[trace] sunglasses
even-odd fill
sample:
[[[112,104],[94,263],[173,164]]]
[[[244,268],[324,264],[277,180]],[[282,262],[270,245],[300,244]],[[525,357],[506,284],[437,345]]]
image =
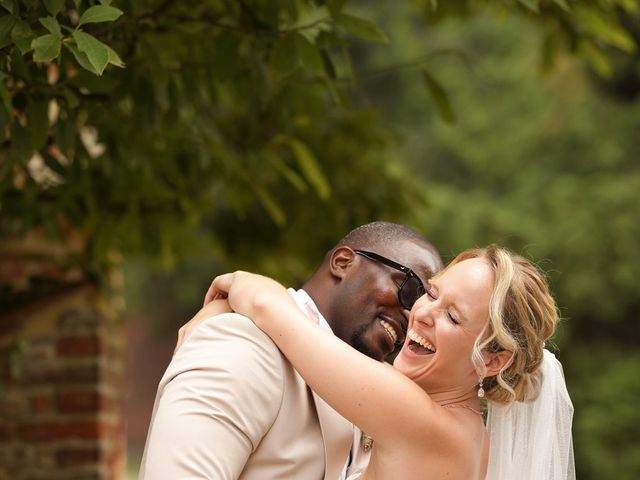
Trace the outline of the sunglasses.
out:
[[[425,293],[425,288],[423,283],[414,271],[407,267],[385,257],[373,252],[355,249],[355,253],[373,261],[383,264],[399,271],[405,274],[405,278],[398,288],[398,298],[402,306],[407,309],[411,309],[419,297]]]

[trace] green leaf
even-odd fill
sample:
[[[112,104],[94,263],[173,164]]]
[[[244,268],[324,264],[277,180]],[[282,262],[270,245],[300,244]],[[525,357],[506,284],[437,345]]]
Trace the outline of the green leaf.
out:
[[[285,163],[281,157],[277,155],[269,154],[265,155],[270,162],[274,167],[277,170],[288,180],[290,184],[294,186],[298,191],[303,192],[308,190],[308,186],[300,175],[287,165]]]
[[[28,126],[28,130],[31,136],[32,149],[37,150],[45,146],[47,138],[49,124],[48,121],[48,103],[46,99],[36,99],[31,96],[28,100],[26,111]]]
[[[64,5],[65,0],[44,0],[43,2],[47,10],[52,16],[56,16],[59,11],[61,10]]]
[[[123,13],[120,9],[106,5],[99,5],[88,8],[82,15],[77,26],[92,23],[98,23],[102,22],[113,21],[120,17]]]
[[[66,102],[69,109],[74,109],[78,107],[80,103],[80,102],[77,96],[71,89],[65,87],[64,92],[64,97]]]
[[[519,2],[520,3],[530,10],[536,13],[540,12],[539,11],[539,0],[518,0]]]
[[[554,0],[554,2],[564,10],[567,12],[570,12],[571,10],[566,0]]]
[[[300,34],[295,34],[295,44],[298,55],[304,67],[317,74],[324,74],[324,65],[321,54],[317,47],[304,36]]]
[[[95,93],[107,94],[113,92],[120,84],[117,79],[112,75],[107,75],[99,76],[90,71],[84,70],[80,70],[73,78],[69,79],[69,84],[76,87],[78,91],[86,90]]]
[[[37,62],[47,62],[51,61],[59,56],[61,48],[62,37],[57,34],[48,34],[37,38],[32,41],[32,48],[34,49],[33,60]]]
[[[389,39],[383,31],[379,27],[368,20],[348,14],[338,14],[335,18],[337,24],[356,37],[371,42],[388,43]]]
[[[326,4],[328,9],[332,16],[335,16],[339,14],[343,9],[346,3],[346,0],[328,0]]]
[[[441,118],[448,123],[453,123],[456,121],[456,117],[447,94],[445,90],[437,80],[427,71],[423,69],[423,79],[431,96],[435,102],[437,110]]]
[[[107,46],[91,35],[78,30],[73,32],[73,37],[76,42],[79,51],[85,53],[90,63],[96,71],[98,75],[102,74],[106,66],[110,62],[109,50]]]
[[[271,60],[273,66],[281,75],[287,75],[295,71],[300,62],[296,45],[295,35],[287,35],[275,43]]]
[[[256,187],[255,191],[259,198],[263,206],[267,211],[267,212],[274,222],[279,226],[284,226],[286,222],[286,216],[284,211],[274,198],[266,191],[260,187]]]
[[[611,77],[612,73],[612,68],[610,60],[602,51],[602,50],[588,41],[585,41],[580,44],[579,49],[581,53],[589,62],[595,71],[601,76],[605,78]]]
[[[51,34],[61,35],[61,31],[60,26],[57,20],[53,17],[45,17],[38,20]]]
[[[24,55],[31,50],[31,43],[35,35],[31,29],[28,24],[23,21],[18,19],[15,25],[12,30],[11,34],[11,38],[18,48],[23,56]]]
[[[126,66],[119,56],[112,48],[107,45],[105,45],[108,51],[109,57],[109,63],[113,65],[118,67],[123,68]]]
[[[605,18],[592,8],[581,6],[575,8],[576,17],[583,28],[601,40],[628,53],[635,53],[637,46],[632,36],[625,30],[613,21]]]
[[[10,94],[6,86],[5,81],[5,75],[0,72],[0,98],[4,106],[10,117],[14,116],[13,115],[13,108]]]
[[[75,45],[71,44],[65,43],[65,46],[71,51],[79,65],[88,71],[96,75],[100,75],[96,69],[92,65],[88,57],[85,53],[80,51]]]
[[[319,197],[325,201],[330,195],[330,186],[317,160],[309,148],[302,142],[296,139],[290,139],[286,141],[290,146],[301,170],[305,177],[315,190]]]
[[[18,2],[15,0],[0,0],[0,5],[12,14],[15,12],[18,12],[18,8],[16,4]]]
[[[11,31],[15,25],[16,21],[14,17],[10,15],[5,15],[7,16],[0,17],[0,48],[3,48],[8,45],[12,42],[11,37]]]
[[[23,128],[17,121],[13,121],[11,128],[11,144],[12,154],[15,159],[20,162],[28,160],[33,153],[30,136],[27,129]]]

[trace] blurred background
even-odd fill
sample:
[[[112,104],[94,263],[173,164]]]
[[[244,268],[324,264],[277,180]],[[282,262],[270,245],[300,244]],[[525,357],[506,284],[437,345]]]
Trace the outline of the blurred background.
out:
[[[36,2],[0,1],[0,346],[0,478],[135,478],[158,382],[172,354],[178,328],[197,311],[213,276],[237,268],[268,274],[293,287],[303,282],[335,242],[357,225],[378,219],[406,223],[428,236],[448,261],[462,249],[497,242],[533,259],[548,274],[563,318],[552,348],[562,361],[575,408],[574,439],[578,479],[640,479],[640,331],[636,325],[640,302],[640,52],[640,2],[629,0],[412,1],[404,2],[321,1],[204,1]]]

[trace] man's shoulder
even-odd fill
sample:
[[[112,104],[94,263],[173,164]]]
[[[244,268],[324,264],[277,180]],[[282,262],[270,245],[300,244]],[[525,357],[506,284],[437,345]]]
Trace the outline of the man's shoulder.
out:
[[[254,382],[270,382],[281,383],[286,367],[286,359],[267,335],[254,325],[249,318],[235,313],[224,313],[207,318],[198,325],[175,353],[160,384],[168,382],[179,375],[184,375],[189,372],[197,372],[201,378],[210,378],[214,382],[218,382],[220,373],[225,372],[224,377],[238,382],[242,379],[250,379]]]
[[[194,329],[186,340],[184,345],[198,345],[206,343],[219,343],[224,342],[258,344],[263,345],[267,347],[272,346],[276,351],[277,348],[270,338],[255,325],[248,317],[233,312],[215,315],[205,319]]]
[[[225,313],[206,318],[198,325],[175,353],[168,368],[169,375],[174,375],[178,372],[197,369],[203,372],[222,368],[237,375],[245,374],[250,375],[252,371],[261,371],[263,375],[269,370],[270,376],[281,377],[287,367],[287,360],[270,338],[263,332],[247,317],[234,313]]]

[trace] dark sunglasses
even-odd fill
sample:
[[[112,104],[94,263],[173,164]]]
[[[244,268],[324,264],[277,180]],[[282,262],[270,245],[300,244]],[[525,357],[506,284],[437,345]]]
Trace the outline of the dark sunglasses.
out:
[[[407,267],[387,258],[373,252],[355,249],[355,253],[368,259],[385,265],[405,273],[405,277],[398,289],[398,298],[402,306],[407,309],[411,309],[419,297],[425,293],[425,288],[423,283],[414,271]]]

